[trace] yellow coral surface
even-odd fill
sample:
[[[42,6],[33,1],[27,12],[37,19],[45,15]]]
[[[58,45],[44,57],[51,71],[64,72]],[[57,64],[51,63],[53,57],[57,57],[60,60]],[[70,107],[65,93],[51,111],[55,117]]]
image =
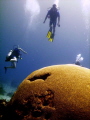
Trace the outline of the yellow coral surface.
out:
[[[39,104],[44,112],[43,113],[50,113],[46,111],[50,110],[52,114],[53,113],[49,118],[51,120],[69,120],[67,119],[74,120],[72,119],[79,120],[90,120],[90,69],[75,65],[69,64],[65,64],[67,65],[56,65],[45,67],[35,71],[25,78],[21,84],[19,86],[16,92],[12,98],[11,101],[12,105],[16,99],[17,100],[20,101],[21,104],[25,104],[29,98],[31,99],[32,97],[36,99],[33,99],[34,103],[32,102],[36,107],[38,103]],[[44,116],[42,113],[40,117],[43,119],[41,120],[46,119],[41,116]],[[35,117],[30,115],[29,115],[30,118]],[[37,115],[37,119],[39,119],[38,117]],[[39,103],[35,102],[38,101]]]

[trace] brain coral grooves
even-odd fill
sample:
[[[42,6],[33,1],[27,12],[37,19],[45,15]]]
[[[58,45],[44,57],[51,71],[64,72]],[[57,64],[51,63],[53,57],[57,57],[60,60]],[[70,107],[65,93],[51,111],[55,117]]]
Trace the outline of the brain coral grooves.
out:
[[[55,65],[42,68],[33,72],[22,81],[17,90],[13,96],[9,104],[9,110],[12,115],[11,116],[9,119],[12,119],[12,116],[14,116],[13,120],[86,120],[90,120],[90,69],[82,67],[75,65],[69,64],[65,64],[67,65]]]

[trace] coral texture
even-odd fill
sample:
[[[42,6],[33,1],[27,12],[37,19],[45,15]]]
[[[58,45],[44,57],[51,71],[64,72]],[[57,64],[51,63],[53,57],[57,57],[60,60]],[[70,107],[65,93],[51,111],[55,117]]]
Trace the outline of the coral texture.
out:
[[[9,106],[9,110],[11,114],[11,117],[8,117],[9,113],[6,115],[9,120],[11,119],[16,120],[90,120],[90,69],[75,65],[69,64],[65,64],[67,65],[56,65],[45,67],[35,71],[25,78],[19,86],[17,90],[13,96],[8,106]]]

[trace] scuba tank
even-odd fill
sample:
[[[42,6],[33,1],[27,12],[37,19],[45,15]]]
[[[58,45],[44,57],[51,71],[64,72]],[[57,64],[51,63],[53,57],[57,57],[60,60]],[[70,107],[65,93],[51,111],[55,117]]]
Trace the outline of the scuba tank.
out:
[[[6,57],[5,61],[10,61],[11,57],[12,59],[12,54],[13,50],[10,50]]]
[[[8,58],[12,53],[13,51],[11,49],[10,51],[7,55]]]

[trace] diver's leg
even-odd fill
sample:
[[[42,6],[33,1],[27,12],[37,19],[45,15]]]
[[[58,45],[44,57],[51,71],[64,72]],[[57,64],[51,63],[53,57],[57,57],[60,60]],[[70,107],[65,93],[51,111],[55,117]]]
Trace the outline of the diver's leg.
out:
[[[11,68],[16,68],[16,66],[17,58],[15,56],[14,58],[10,60],[12,65],[11,64]]]
[[[55,34],[56,22],[55,20],[53,23],[53,36]]]
[[[56,21],[53,21],[53,26],[51,38],[54,38],[56,25]]]
[[[55,34],[55,27],[53,25],[53,34]]]
[[[16,62],[12,61],[11,64],[11,66],[4,67],[5,71],[5,74],[7,72],[7,68],[16,68]]]
[[[52,32],[52,21],[50,19],[49,27],[51,28],[48,30]]]
[[[47,34],[47,38],[50,38],[52,34],[52,21],[50,19],[49,26],[50,27],[49,30]]]
[[[10,60],[11,64],[11,66],[4,67],[5,71],[6,74],[7,68],[16,68],[16,66],[17,58],[15,56],[14,58]]]
[[[16,66],[17,58],[15,56],[14,58],[10,60],[11,64],[11,66],[4,67],[5,69],[10,68],[15,68]]]
[[[17,62],[17,58],[16,57],[12,57],[14,58],[10,59],[11,62]]]
[[[10,68],[16,68],[16,62],[12,61],[11,64],[11,66],[4,67],[5,69]]]
[[[12,68],[16,68],[16,61],[11,63],[13,64],[12,65],[11,64]]]

